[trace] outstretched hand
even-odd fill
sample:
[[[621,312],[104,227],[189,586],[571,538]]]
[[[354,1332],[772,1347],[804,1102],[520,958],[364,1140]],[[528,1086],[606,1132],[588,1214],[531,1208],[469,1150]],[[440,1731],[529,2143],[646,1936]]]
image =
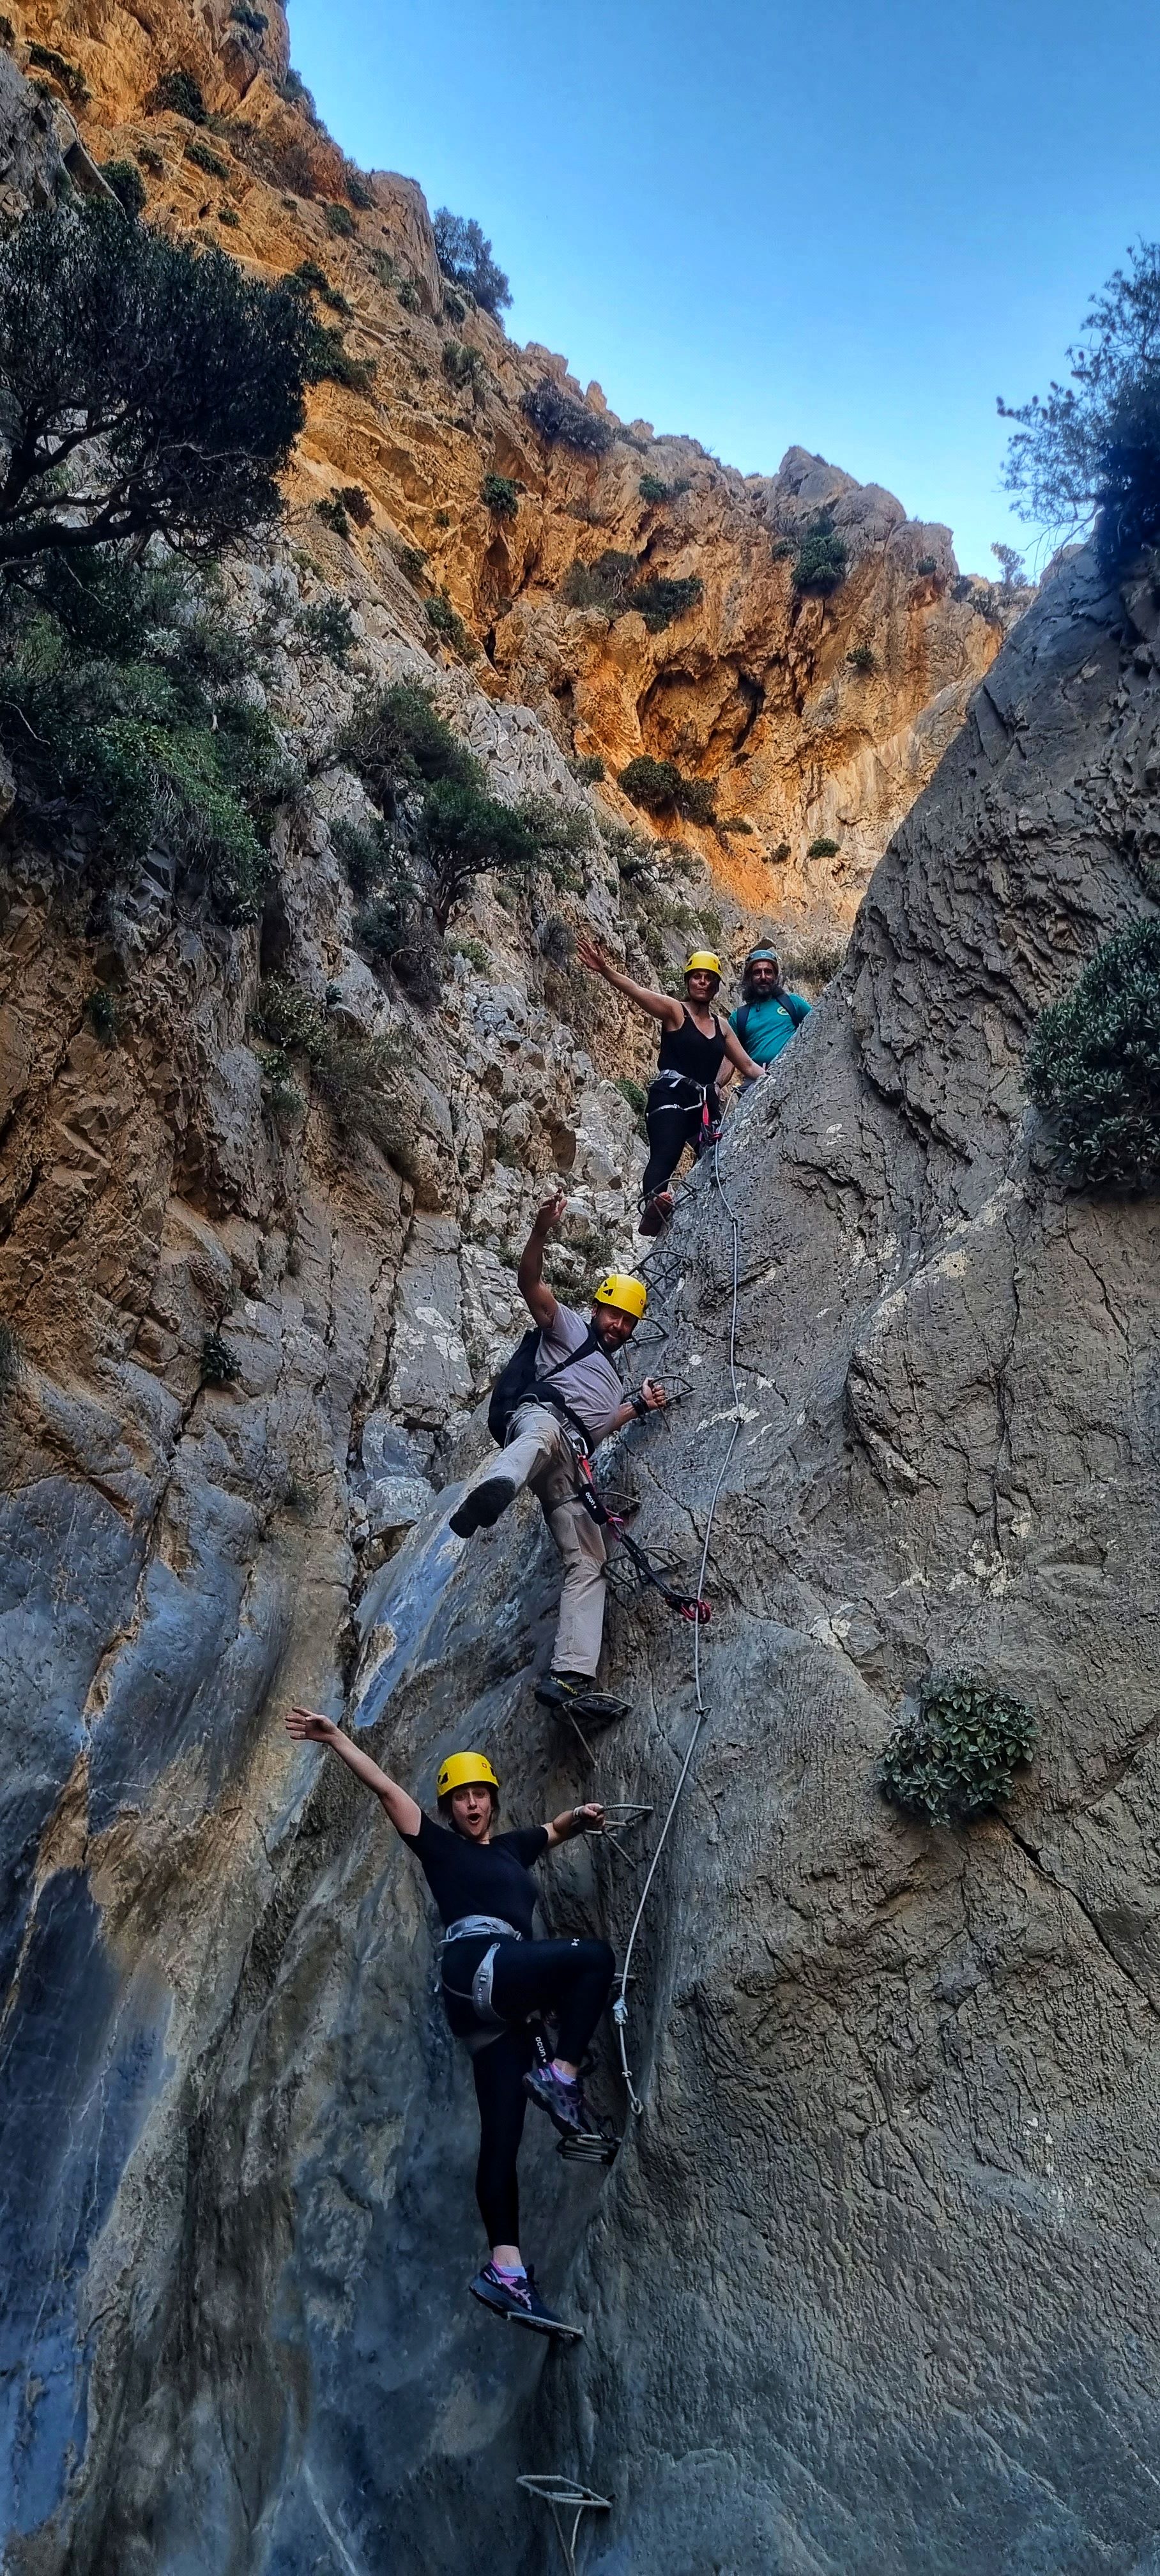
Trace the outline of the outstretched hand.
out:
[[[328,1743],[340,1733],[334,1721],[318,1713],[296,1705],[285,1714],[285,1725],[288,1733],[294,1740]]]
[[[568,1206],[567,1192],[558,1192],[538,1209],[534,1223],[534,1231],[537,1235],[545,1236],[561,1223]]]
[[[608,974],[610,961],[596,942],[585,934],[578,934],[575,943],[575,951],[578,961],[589,970],[602,976]]]

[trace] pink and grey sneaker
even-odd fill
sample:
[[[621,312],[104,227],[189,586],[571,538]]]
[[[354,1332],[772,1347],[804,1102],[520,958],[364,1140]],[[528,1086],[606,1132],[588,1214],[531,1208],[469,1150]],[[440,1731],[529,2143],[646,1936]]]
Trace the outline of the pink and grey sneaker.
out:
[[[594,2124],[585,2102],[579,2080],[561,2078],[550,2063],[533,2067],[523,2078],[523,2089],[530,2099],[546,2112],[561,2136],[566,2139],[591,2134]]]
[[[584,2329],[566,2324],[549,2309],[538,2293],[534,2273],[530,2268],[523,2274],[508,2274],[489,2262],[469,2284],[471,2294],[498,2315],[536,2331],[567,2341],[582,2340]]]

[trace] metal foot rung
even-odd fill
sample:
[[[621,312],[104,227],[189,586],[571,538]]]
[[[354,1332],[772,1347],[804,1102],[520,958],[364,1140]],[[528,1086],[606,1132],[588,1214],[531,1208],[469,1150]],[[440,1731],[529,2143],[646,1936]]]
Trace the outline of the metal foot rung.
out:
[[[576,2576],[576,2545],[581,2519],[585,2511],[611,2511],[611,2501],[578,2482],[567,2477],[536,2473],[518,2475],[517,2484],[526,2492],[549,2506],[561,2545],[568,2576]],[[567,2529],[566,2518],[569,2513],[573,2516],[570,2535]]]
[[[557,2153],[566,2160],[612,2167],[623,2141],[614,2134],[602,2129],[597,2131],[583,2132],[560,2138]]]

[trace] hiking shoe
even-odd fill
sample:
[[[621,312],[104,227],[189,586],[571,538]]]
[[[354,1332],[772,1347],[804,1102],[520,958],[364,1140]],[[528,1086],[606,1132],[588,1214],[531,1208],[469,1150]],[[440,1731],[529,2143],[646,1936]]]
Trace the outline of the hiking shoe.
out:
[[[561,2136],[567,2138],[592,2135],[594,2122],[585,2102],[579,2080],[568,2081],[558,2076],[551,2065],[536,2064],[523,2078],[523,2089],[530,2099],[546,2112]]]
[[[599,1691],[589,1677],[549,1672],[536,1687],[535,1696],[542,1704],[562,1711],[594,1726],[607,1725],[621,1720],[630,1714],[631,1703],[612,1694]]]
[[[645,1204],[637,1225],[637,1233],[648,1237],[659,1235],[672,1216],[674,1204],[673,1192],[666,1189],[653,1195]]]
[[[454,1534],[465,1538],[481,1528],[491,1527],[514,1499],[517,1487],[509,1476],[493,1475],[471,1489],[450,1517],[449,1527]]]
[[[534,2273],[530,2268],[523,2277],[510,2281],[501,2277],[489,2262],[469,2284],[470,2293],[495,2313],[510,2321],[565,2341],[582,2340],[583,2329],[565,2324],[551,2311],[541,2297],[536,2286]]]

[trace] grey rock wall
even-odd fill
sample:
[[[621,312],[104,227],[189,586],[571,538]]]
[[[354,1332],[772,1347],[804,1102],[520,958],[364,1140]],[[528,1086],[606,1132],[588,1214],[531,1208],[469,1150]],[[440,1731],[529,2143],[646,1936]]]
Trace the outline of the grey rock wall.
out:
[[[588,2339],[574,2355],[529,2348],[464,2298],[477,2251],[470,2082],[434,2006],[427,1906],[411,1864],[346,1776],[282,1749],[276,1710],[348,1613],[346,1542],[250,1545],[265,1309],[256,1295],[244,1394],[197,1398],[182,1424],[58,1396],[15,1515],[27,1565],[8,1618],[50,1713],[21,1733],[16,1838],[38,1829],[6,2040],[4,2181],[13,2235],[11,2570],[152,2576],[546,2568],[554,2542],[514,2479],[527,2468],[576,2474],[612,2501],[584,2544],[598,2575],[1153,2576],[1160,2566],[1157,2218],[1157,1220],[1154,1205],[1061,1196],[1019,1098],[1018,1058],[1034,1014],[1144,901],[1132,868],[1160,726],[1146,584],[1127,611],[1081,560],[1028,615],[872,885],[840,984],[729,1130],[721,1176],[740,1213],[740,1422],[711,1540],[705,1729],[637,1949],[627,2045],[647,2106],[611,2176],[562,2166],[542,2133],[525,2144],[525,2244]],[[552,1562],[530,1508],[465,1549],[447,1535],[443,1492],[363,1590],[349,1637],[351,1725],[422,1795],[454,1743],[486,1742],[522,1822],[595,1784],[531,1694],[551,1634]],[[691,1562],[735,1415],[728,1372],[731,1228],[706,1173],[680,1213],[658,1313],[691,1400],[628,1440],[648,1543]],[[875,1793],[875,1762],[903,1699],[931,1663],[974,1662],[1034,1703],[1042,1750],[1006,1814],[954,1835],[906,1824]],[[689,1635],[655,1604],[611,1611],[611,1659],[636,1712],[600,1749],[599,1788],[665,1806],[693,1723]],[[547,1921],[626,1937],[640,1871],[599,1846],[566,1853],[547,1876]],[[398,1305],[391,1367],[405,1366],[411,1327],[446,1334],[443,1216],[409,1236],[428,1278]],[[325,1265],[344,1314],[373,1302],[373,1264],[357,1221]],[[318,1401],[319,1336],[337,1331],[312,1261],[301,1277],[300,1370]],[[416,1480],[423,1427],[373,1437],[365,1476]],[[85,1463],[71,1545],[43,1553],[64,1456]],[[101,1648],[115,1604],[136,1598],[124,1640]],[[625,2112],[609,2047],[596,2092]]]

